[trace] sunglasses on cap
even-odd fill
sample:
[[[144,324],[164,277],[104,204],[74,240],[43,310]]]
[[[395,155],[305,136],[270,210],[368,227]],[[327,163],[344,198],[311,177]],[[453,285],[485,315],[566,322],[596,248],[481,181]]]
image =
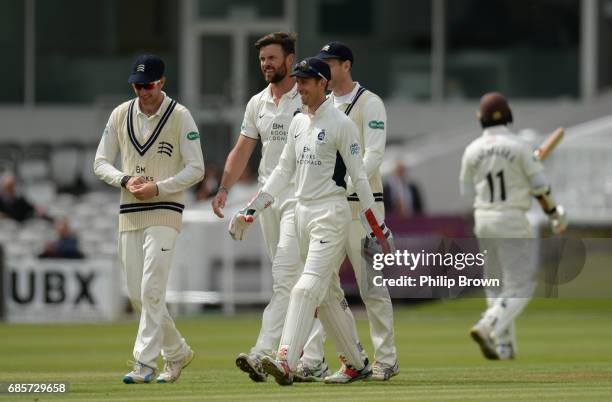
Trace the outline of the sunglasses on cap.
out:
[[[304,61],[303,61],[296,65],[295,70],[297,70],[301,72],[306,72],[304,73],[312,72],[316,74],[320,77],[327,81],[327,78],[321,73],[316,69]]]
[[[136,90],[151,90],[157,86],[161,81],[162,80],[157,80],[157,81],[146,83],[134,83],[133,85]]]

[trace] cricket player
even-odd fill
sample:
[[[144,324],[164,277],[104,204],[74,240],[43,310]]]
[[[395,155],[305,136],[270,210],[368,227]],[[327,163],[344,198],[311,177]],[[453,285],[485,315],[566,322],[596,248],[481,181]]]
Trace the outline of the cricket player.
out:
[[[558,234],[565,230],[567,223],[563,208],[556,204],[551,194],[551,188],[544,176],[542,164],[534,157],[531,147],[506,127],[513,121],[511,109],[502,93],[487,93],[481,98],[479,116],[484,133],[466,148],[463,156],[460,177],[461,193],[474,199],[475,233],[487,254],[487,275],[500,278],[502,283],[501,289],[487,288],[487,309],[482,318],[471,330],[471,336],[479,345],[486,358],[493,359],[513,359],[517,350],[514,321],[528,303],[535,289],[537,265],[534,260],[533,231],[526,217],[531,204],[531,197],[535,196],[550,219],[553,233]]]
[[[245,112],[240,135],[236,144],[228,156],[219,190],[212,203],[214,211],[221,219],[229,190],[241,176],[258,141],[262,141],[262,156],[259,166],[259,186],[263,186],[276,166],[287,139],[287,131],[294,116],[301,111],[302,104],[294,78],[289,74],[295,61],[295,35],[276,31],[261,38],[254,44],[259,52],[260,67],[268,86],[249,100]],[[273,205],[264,211],[260,217],[260,223],[264,238],[272,263],[273,295],[263,314],[261,329],[257,340],[249,354],[241,353],[236,360],[236,365],[254,381],[259,382],[267,380],[261,364],[261,357],[266,356],[273,356],[278,347],[289,299],[290,292],[297,281],[302,269],[295,232],[294,217],[295,201],[293,183],[289,182],[279,194]]]
[[[303,272],[291,293],[289,305],[276,360],[266,355],[262,360],[263,369],[281,385],[292,385],[295,370],[317,314],[338,350],[345,358],[343,370],[326,378],[325,383],[347,383],[367,378],[372,374],[368,360],[362,357],[354,320],[341,290],[337,273],[345,254],[345,247],[351,215],[346,196],[346,171],[350,175],[362,206],[362,218],[368,234],[385,253],[392,250],[392,236],[376,207],[363,165],[356,126],[346,115],[332,105],[332,100],[326,98],[325,92],[331,76],[329,67],[323,60],[312,57],[302,61],[295,66],[292,75],[297,77],[297,86],[306,110],[294,118],[289,128],[287,141],[277,166],[264,186],[247,206],[233,217],[230,226],[232,237],[241,237],[259,214],[271,205],[295,175],[295,223],[301,259],[305,262]]]
[[[122,189],[119,213],[119,254],[125,275],[128,295],[133,306],[140,314],[140,322],[133,352],[135,363],[133,369],[122,378],[125,384],[157,382],[164,383],[177,381],[183,368],[192,361],[194,354],[177,329],[165,305],[166,287],[176,239],[181,228],[184,190],[203,179],[204,165],[198,129],[189,111],[162,91],[165,81],[163,60],[157,56],[145,54],[137,57],[128,80],[137,97],[119,105],[111,114],[98,147],[94,163],[95,174],[108,184]],[[165,361],[163,371],[156,377],[156,361],[161,353]],[[121,168],[117,169],[114,165],[118,152],[121,156]]]
[[[346,114],[357,126],[363,163],[375,200],[375,207],[380,216],[384,216],[383,187],[379,170],[385,152],[387,121],[385,106],[380,97],[353,81],[351,71],[354,61],[353,54],[350,48],[341,42],[334,41],[326,44],[316,57],[323,59],[330,67],[332,77],[328,87],[332,91],[330,96],[333,106]],[[368,282],[367,267],[361,255],[362,241],[367,235],[359,219],[359,198],[349,179],[348,190],[348,199],[352,215],[345,247],[356,277],[362,299],[366,307],[375,355],[372,378],[383,381],[388,380],[399,373],[396,350],[394,339],[392,302],[387,287],[378,287]],[[325,336],[323,329],[319,322],[315,322],[312,335],[306,346],[297,375],[306,378],[315,379],[323,358],[323,347]]]

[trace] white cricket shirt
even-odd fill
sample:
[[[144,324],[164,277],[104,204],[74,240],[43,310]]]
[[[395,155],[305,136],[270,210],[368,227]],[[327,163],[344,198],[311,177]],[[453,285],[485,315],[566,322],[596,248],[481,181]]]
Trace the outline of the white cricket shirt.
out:
[[[480,137],[473,141],[466,149],[463,156],[460,177],[460,181],[467,185],[473,185],[475,192],[474,208],[478,209],[497,210],[514,209],[529,210],[532,201],[530,177],[542,171],[542,165],[534,156],[530,145],[513,133],[504,124],[487,128]]]
[[[370,95],[366,98],[364,104],[356,111],[362,115],[354,119],[352,115],[355,111],[349,115],[358,126],[362,148],[364,167],[369,178],[371,186],[374,187],[380,181],[379,169],[383,159],[385,151],[387,127],[387,118],[384,104],[379,97]],[[354,89],[349,93],[340,97],[334,96],[332,92],[330,96],[335,106],[344,112],[349,106],[355,98],[361,86],[358,82],[354,82]]]
[[[287,133],[291,122],[294,116],[301,111],[302,105],[301,98],[298,93],[296,83],[291,90],[281,96],[278,106],[274,103],[269,85],[261,92],[253,96],[247,104],[241,128],[241,135],[262,141],[262,156],[258,170],[258,181],[263,185],[278,163],[279,158],[287,141]]]
[[[372,206],[375,201],[363,166],[357,128],[350,118],[333,106],[332,100],[328,98],[318,108],[313,115],[301,113],[295,116],[289,128],[287,143],[280,158],[279,163],[264,186],[261,190],[277,197],[295,173],[296,197],[300,201],[318,200],[333,196],[346,197],[346,172],[349,174],[364,208]]]
[[[180,128],[181,134],[179,143],[174,145],[184,161],[184,168],[175,175],[157,182],[160,195],[181,192],[202,179],[204,168],[203,156],[198,128],[189,111],[181,105],[172,113],[179,114],[181,121]],[[95,159],[95,169],[100,178],[112,186],[120,187],[120,181],[127,173],[116,168],[114,164],[118,154],[121,150],[119,136],[120,128],[125,126],[126,122],[118,118],[120,108],[118,107],[111,114],[98,147]],[[156,127],[162,119],[164,112],[173,100],[163,92],[164,99],[157,112],[149,117],[142,113],[136,100],[135,115],[138,123],[134,133],[138,142],[145,143],[150,139]],[[189,133],[197,134],[196,142],[193,137],[189,137]],[[136,172],[129,172],[130,175],[142,175]]]

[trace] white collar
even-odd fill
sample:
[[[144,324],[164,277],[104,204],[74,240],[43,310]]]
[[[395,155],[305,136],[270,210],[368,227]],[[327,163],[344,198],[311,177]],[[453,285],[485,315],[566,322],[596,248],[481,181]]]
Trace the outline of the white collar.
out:
[[[281,96],[281,100],[284,97],[288,97],[292,99],[298,94],[297,83],[297,81],[292,88]],[[273,84],[268,84],[264,92],[263,99],[267,102],[274,102],[273,97],[271,91],[271,85]]]
[[[348,94],[341,96],[334,96],[333,92],[332,92],[330,97],[334,100],[334,103],[336,103],[336,99],[346,100],[343,104],[348,104],[352,103],[361,85],[356,81],[353,82],[354,86],[353,89]]]
[[[508,128],[506,125],[498,125],[494,126],[491,126],[487,128],[483,131],[483,136],[492,135],[496,135],[513,134]]]

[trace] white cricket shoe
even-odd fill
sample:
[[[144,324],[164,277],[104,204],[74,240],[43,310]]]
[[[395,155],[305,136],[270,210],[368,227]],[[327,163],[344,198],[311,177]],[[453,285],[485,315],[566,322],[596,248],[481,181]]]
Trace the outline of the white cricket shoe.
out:
[[[261,361],[264,371],[268,374],[274,377],[276,381],[279,385],[293,385],[293,376],[286,361],[282,360],[275,360],[268,356],[264,356]]]
[[[172,383],[176,381],[180,376],[183,369],[189,365],[193,359],[195,354],[193,350],[190,349],[187,355],[181,359],[174,361],[165,361],[165,364],[163,370],[157,378],[156,381],[158,383]]]
[[[324,382],[327,384],[345,384],[350,383],[355,381],[364,380],[370,378],[372,374],[372,369],[367,358],[364,361],[364,366],[360,371],[347,364],[343,364],[341,368],[335,373],[325,378]]]
[[[236,366],[241,370],[249,375],[250,379],[255,382],[265,382],[267,379],[267,375],[262,366],[260,357],[255,354],[248,355],[244,353],[240,353],[236,360]]]
[[[514,345],[511,341],[510,343],[505,343],[497,344],[496,347],[496,352],[498,356],[499,360],[511,360],[515,358],[515,349]]]
[[[330,374],[329,368],[324,357],[323,360],[315,366],[310,366],[302,362],[300,362],[294,375],[294,382],[319,382],[324,381],[325,377],[329,376]]]
[[[399,366],[396,362],[393,366],[380,362],[376,361],[372,368],[372,379],[379,381],[386,381],[397,375],[400,371]]]
[[[122,380],[125,384],[148,383],[152,382],[154,378],[156,373],[156,369],[150,366],[144,364],[140,362],[134,362],[133,365],[133,369],[130,373],[125,374]]]
[[[471,336],[476,343],[478,343],[484,356],[489,359],[494,360],[500,359],[497,353],[494,339],[491,337],[490,332],[485,325],[479,322],[471,328],[470,333]]]

